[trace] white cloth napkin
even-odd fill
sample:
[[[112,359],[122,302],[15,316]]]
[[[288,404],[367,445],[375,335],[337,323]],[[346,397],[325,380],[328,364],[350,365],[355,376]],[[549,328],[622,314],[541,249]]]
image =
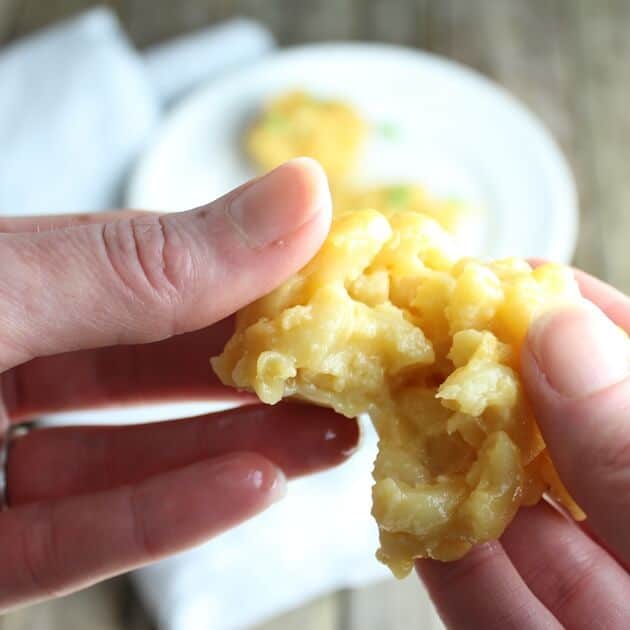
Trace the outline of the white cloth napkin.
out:
[[[112,15],[104,10],[96,10],[66,24],[48,29],[9,46],[0,52],[0,211],[4,214],[38,214],[98,210],[114,204],[126,171],[159,120],[160,106],[147,79],[142,58],[132,50]]]
[[[244,62],[254,60],[271,50],[274,43],[271,34],[257,23],[240,18],[151,49],[142,56],[133,50],[111,11],[100,8],[26,38],[0,51],[0,212],[4,214],[37,214],[98,210],[116,206],[128,167],[145,145],[162,116],[164,106],[196,85]]]
[[[115,205],[127,171],[161,121],[164,107],[196,84],[238,64],[260,57],[272,48],[271,34],[255,23],[239,19],[152,50],[143,56],[132,49],[110,11],[98,9],[0,50],[0,214],[10,215],[102,210]],[[375,451],[374,430],[366,426],[360,452],[338,469],[290,483],[289,496],[259,517],[200,547],[134,573],[139,590],[164,630],[223,630],[246,627],[335,588],[356,586],[389,575],[373,558],[377,542],[376,528],[370,517],[370,471]],[[58,417],[55,422],[132,422],[202,413],[205,406],[178,405],[154,409],[120,410]]]

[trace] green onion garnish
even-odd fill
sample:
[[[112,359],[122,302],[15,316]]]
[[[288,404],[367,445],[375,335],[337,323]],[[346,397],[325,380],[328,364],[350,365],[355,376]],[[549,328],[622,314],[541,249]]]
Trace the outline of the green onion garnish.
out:
[[[377,129],[380,135],[389,140],[393,140],[400,136],[400,130],[398,126],[391,122],[384,122],[377,126]]]
[[[285,129],[288,125],[288,119],[284,116],[276,112],[271,112],[265,116],[264,123],[265,127],[271,131],[281,131]]]
[[[387,192],[387,197],[388,203],[392,205],[399,206],[403,205],[409,201],[410,193],[409,188],[404,186],[391,187]]]

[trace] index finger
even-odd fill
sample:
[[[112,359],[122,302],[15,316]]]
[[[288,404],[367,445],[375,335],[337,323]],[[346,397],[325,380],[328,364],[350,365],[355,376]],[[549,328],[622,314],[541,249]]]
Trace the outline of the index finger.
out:
[[[233,331],[233,318],[227,318],[208,328],[154,343],[128,346],[116,346],[38,358],[11,370],[0,377],[0,391],[3,395],[9,416],[13,422],[46,414],[116,405],[174,402],[180,400],[214,400],[243,402],[256,399],[251,395],[224,386],[218,379],[209,365],[208,357],[220,353]]]

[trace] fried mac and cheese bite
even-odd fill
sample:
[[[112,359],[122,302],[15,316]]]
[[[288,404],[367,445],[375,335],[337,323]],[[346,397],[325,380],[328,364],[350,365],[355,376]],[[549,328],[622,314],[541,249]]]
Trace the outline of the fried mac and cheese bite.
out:
[[[330,179],[338,179],[344,177],[355,167],[367,130],[365,122],[351,106],[342,102],[319,99],[303,91],[295,91],[280,96],[268,104],[250,130],[245,139],[246,150],[261,172],[265,172],[292,158],[308,156],[320,162]]]
[[[337,100],[324,100],[306,92],[297,90],[282,94],[267,103],[245,135],[244,141],[246,152],[261,174],[290,159],[306,156],[319,160],[330,180],[335,214],[371,208],[387,215],[400,211],[420,212],[431,216],[448,232],[465,246],[479,226],[480,216],[478,210],[460,200],[440,198],[432,195],[421,185],[413,182],[359,183],[357,166],[373,127],[350,104]]]
[[[432,218],[417,212],[382,213],[371,209],[337,215],[323,248],[306,267],[271,293],[239,312],[235,331],[221,355],[211,362],[224,384],[255,392],[263,402],[273,404],[288,396],[327,406],[349,417],[368,413],[379,435],[379,452],[374,466],[373,511],[381,537],[377,556],[400,578],[411,570],[415,558],[428,557],[446,561],[462,557],[473,545],[500,537],[520,506],[535,504],[547,490],[577,518],[584,517],[558,478],[524,394],[518,371],[520,349],[532,318],[555,303],[581,299],[570,269],[550,264],[533,269],[524,260],[508,259],[491,262],[460,258],[452,237]]]

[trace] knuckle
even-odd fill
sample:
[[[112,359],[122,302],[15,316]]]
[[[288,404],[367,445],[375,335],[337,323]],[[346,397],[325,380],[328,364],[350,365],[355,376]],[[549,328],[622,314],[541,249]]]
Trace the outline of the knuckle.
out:
[[[559,534],[553,525],[547,532],[563,550],[561,558],[555,558],[552,549],[544,549],[541,553],[532,555],[525,560],[516,560],[516,565],[525,583],[536,593],[545,593],[544,603],[557,618],[569,618],[572,610],[579,608],[580,602],[586,601],[597,590],[592,588],[602,571],[601,554],[588,545],[584,545],[581,537],[575,537],[573,530]]]
[[[557,456],[562,460],[563,468],[566,472],[570,486],[583,489],[594,497],[600,496],[602,486],[610,490],[606,495],[614,493],[625,496],[630,488],[630,436],[628,435],[626,418],[630,415],[630,406],[616,407],[611,411],[607,405],[594,400],[598,405],[587,404],[577,401],[565,411],[577,429],[567,439],[567,448]]]
[[[49,597],[56,597],[63,594],[61,587],[63,578],[59,570],[59,557],[56,539],[54,513],[52,505],[42,503],[32,523],[21,529],[21,547],[22,559],[31,591]]]
[[[581,466],[577,460],[573,474],[583,476],[584,464],[591,471],[587,479],[600,486],[603,482],[610,490],[618,490],[624,497],[630,487],[630,440],[623,432],[613,431],[603,431],[599,436],[592,436],[591,444],[584,446],[583,456],[579,459]]]
[[[189,247],[185,246],[182,235],[178,232],[175,223],[165,221],[161,216],[150,216],[112,222],[101,226],[101,237],[106,257],[115,275],[133,295],[145,301],[175,303],[181,301],[192,288],[195,278],[195,269]]]
[[[128,507],[128,512],[130,521],[131,543],[135,552],[140,558],[144,559],[152,557],[158,553],[151,541],[144,514],[142,493],[136,486],[127,486],[124,490],[126,500]]]
[[[28,331],[28,325],[32,322],[34,314],[34,300],[33,296],[39,288],[33,281],[33,277],[37,278],[39,255],[27,243],[12,239],[6,239],[0,238],[0,271],[5,272],[0,275],[0,373],[27,360],[30,356],[30,341]],[[25,292],[24,287],[29,285],[29,280],[34,291]],[[30,271],[29,276],[25,276],[24,270]],[[6,274],[7,270],[16,272]]]
[[[576,604],[588,598],[592,590],[593,583],[597,581],[597,575],[600,569],[600,563],[596,561],[592,554],[573,554],[573,567],[571,571],[567,571],[560,579],[548,580],[548,606],[554,614],[560,618],[566,617],[565,613],[575,608]]]
[[[630,478],[630,439],[623,437],[621,439],[613,441],[607,448],[602,450],[600,461],[600,467],[602,471],[606,476],[615,477],[623,473],[626,483]]]

